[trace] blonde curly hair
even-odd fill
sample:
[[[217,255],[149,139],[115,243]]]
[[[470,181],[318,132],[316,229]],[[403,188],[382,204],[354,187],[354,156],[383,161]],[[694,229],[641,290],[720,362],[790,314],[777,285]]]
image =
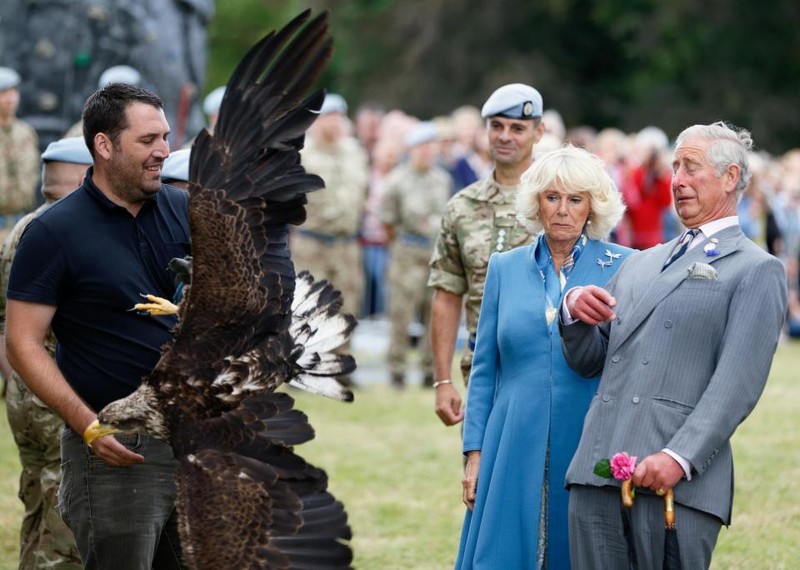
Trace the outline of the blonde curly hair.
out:
[[[606,239],[625,213],[625,206],[620,193],[601,160],[593,154],[571,145],[566,145],[538,157],[530,168],[522,175],[515,202],[517,219],[525,228],[536,234],[543,229],[539,216],[539,195],[557,184],[568,193],[588,192],[590,199],[590,212],[586,232],[590,239]]]

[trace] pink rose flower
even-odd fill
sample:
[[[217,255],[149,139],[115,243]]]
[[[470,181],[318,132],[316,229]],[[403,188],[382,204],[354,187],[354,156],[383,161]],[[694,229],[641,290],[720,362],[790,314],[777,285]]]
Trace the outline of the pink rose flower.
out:
[[[611,472],[614,478],[618,480],[627,480],[631,478],[636,466],[637,456],[630,456],[624,452],[615,454],[611,459],[610,464]]]

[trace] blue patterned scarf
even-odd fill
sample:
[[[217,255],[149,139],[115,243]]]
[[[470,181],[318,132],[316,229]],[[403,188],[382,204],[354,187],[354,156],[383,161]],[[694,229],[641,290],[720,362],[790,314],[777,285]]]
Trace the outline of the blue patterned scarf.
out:
[[[569,256],[565,261],[557,275],[553,265],[552,258],[544,234],[540,239],[535,250],[534,257],[544,284],[546,307],[546,314],[548,325],[552,322],[555,310],[561,300],[561,296],[566,286],[566,282],[582,252],[584,247],[588,241],[586,234],[582,233],[572,248]]]

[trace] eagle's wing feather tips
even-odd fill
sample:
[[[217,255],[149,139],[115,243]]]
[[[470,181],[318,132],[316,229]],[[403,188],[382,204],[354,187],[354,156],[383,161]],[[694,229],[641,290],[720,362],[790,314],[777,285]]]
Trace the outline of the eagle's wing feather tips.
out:
[[[179,503],[191,526],[184,524],[180,526],[185,562],[193,568],[303,568],[313,561],[318,568],[350,568],[352,553],[344,541],[351,537],[344,508],[325,490],[327,480],[323,471],[309,467],[284,474],[267,463],[227,452],[204,450],[196,454],[180,458],[180,480],[185,483],[179,487]]]
[[[322,179],[303,170],[300,155],[306,130],[314,120],[325,96],[321,90],[308,94],[332,54],[326,12],[312,19],[308,10],[279,31],[269,34],[246,54],[227,85],[214,132],[202,131],[195,139],[190,158],[189,217],[192,244],[191,285],[185,288],[173,341],[165,346],[159,364],[132,395],[109,406],[97,416],[101,422],[127,430],[143,430],[170,441],[180,466],[177,473],[179,528],[186,563],[191,569],[249,568],[349,568],[351,564],[350,532],[344,507],[327,491],[327,476],[294,453],[294,447],[315,436],[306,416],[294,408],[290,395],[272,392],[281,384],[291,382],[313,392],[349,402],[354,396],[332,377],[351,373],[356,364],[351,356],[334,352],[348,340],[357,321],[350,315],[341,315],[341,293],[306,274],[296,277],[288,246],[290,225],[305,221],[306,194],[324,187]]]
[[[331,54],[331,41],[328,34],[327,13],[311,19],[307,10],[280,31],[269,34],[246,54],[227,85],[214,133],[203,131],[196,140],[191,153],[190,220],[193,253],[192,286],[186,295],[172,353],[202,353],[205,360],[219,362],[228,356],[241,354],[255,348],[266,334],[281,333],[291,321],[290,309],[294,290],[294,270],[288,250],[288,224],[303,223],[305,216],[306,193],[323,188],[323,180],[304,171],[299,158],[305,132],[316,116],[325,94],[320,90],[307,97],[306,92],[314,84]],[[174,355],[166,354],[163,363],[167,367]]]

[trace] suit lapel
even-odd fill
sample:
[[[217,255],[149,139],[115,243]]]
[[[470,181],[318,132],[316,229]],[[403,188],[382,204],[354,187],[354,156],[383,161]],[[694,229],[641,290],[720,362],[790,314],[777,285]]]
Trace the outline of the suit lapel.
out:
[[[720,253],[715,256],[707,256],[703,250],[705,243],[692,249],[665,270],[660,271],[677,243],[677,238],[660,247],[660,251],[654,248],[652,254],[643,259],[636,273],[632,278],[636,280],[629,297],[632,307],[626,308],[621,306],[617,307],[618,322],[610,339],[614,349],[622,345],[630,336],[647,318],[659,303],[686,279],[689,266],[695,262],[713,264],[741,248],[741,240],[746,239],[739,226],[734,226],[723,230],[714,236],[719,242],[716,246]],[[637,287],[641,287],[641,293],[637,291]]]

